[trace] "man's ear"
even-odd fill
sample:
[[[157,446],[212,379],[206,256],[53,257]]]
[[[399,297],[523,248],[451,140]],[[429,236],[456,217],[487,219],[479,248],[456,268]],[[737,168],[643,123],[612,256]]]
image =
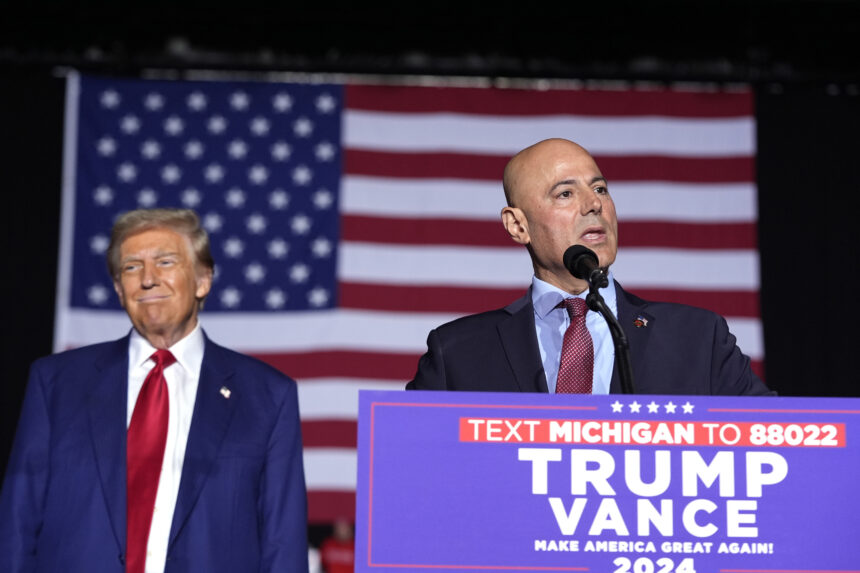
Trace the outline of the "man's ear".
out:
[[[523,245],[527,245],[531,242],[528,230],[528,223],[524,213],[521,209],[514,207],[507,206],[502,209],[501,214],[502,223],[511,238],[516,242]]]
[[[201,269],[198,269],[196,273],[196,285],[195,296],[197,300],[201,300],[207,296],[210,292],[213,278],[213,270],[205,267]]]

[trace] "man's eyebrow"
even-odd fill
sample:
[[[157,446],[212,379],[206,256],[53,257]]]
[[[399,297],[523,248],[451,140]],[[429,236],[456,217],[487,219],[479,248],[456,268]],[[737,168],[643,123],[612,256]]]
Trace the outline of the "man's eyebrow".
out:
[[[550,191],[551,191],[560,186],[567,185],[575,185],[578,181],[575,179],[566,179],[556,183],[551,187]],[[602,176],[595,176],[590,180],[589,185],[592,185],[597,182],[602,181],[605,185],[607,183],[606,179]]]

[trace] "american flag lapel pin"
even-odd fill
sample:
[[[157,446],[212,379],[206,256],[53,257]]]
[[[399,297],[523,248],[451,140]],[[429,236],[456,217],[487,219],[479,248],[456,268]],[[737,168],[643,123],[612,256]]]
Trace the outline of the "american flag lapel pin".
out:
[[[641,315],[640,315],[635,318],[633,322],[633,323],[635,327],[639,328],[643,328],[647,327],[648,323],[648,319]]]
[[[225,386],[222,386],[220,390],[221,395],[226,399],[229,399],[231,395],[231,391]]]

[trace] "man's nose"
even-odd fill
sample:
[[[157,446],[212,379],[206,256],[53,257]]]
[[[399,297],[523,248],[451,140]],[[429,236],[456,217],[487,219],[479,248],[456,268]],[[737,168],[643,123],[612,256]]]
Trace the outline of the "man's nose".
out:
[[[601,198],[597,193],[590,189],[580,191],[581,203],[580,201],[582,215],[586,215],[590,213],[599,214],[601,213],[603,204]]]
[[[143,288],[150,288],[157,285],[159,281],[157,271],[155,265],[145,263],[142,268],[142,272],[141,281]]]

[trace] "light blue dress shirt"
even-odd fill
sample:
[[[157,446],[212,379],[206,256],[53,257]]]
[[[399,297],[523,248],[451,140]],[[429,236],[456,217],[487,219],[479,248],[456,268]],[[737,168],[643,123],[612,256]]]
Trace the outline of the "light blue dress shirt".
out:
[[[565,308],[555,308],[563,299],[575,296],[584,299],[588,292],[587,290],[579,295],[572,295],[533,276],[531,293],[535,316],[535,324],[542,362],[550,394],[555,392],[564,333],[571,322]],[[591,336],[594,348],[593,394],[608,394],[614,365],[614,346],[609,328],[604,318],[597,312],[589,310],[586,315],[586,326]],[[617,317],[617,308],[616,293],[611,270],[608,274],[609,287],[600,289],[600,293],[611,312]]]

